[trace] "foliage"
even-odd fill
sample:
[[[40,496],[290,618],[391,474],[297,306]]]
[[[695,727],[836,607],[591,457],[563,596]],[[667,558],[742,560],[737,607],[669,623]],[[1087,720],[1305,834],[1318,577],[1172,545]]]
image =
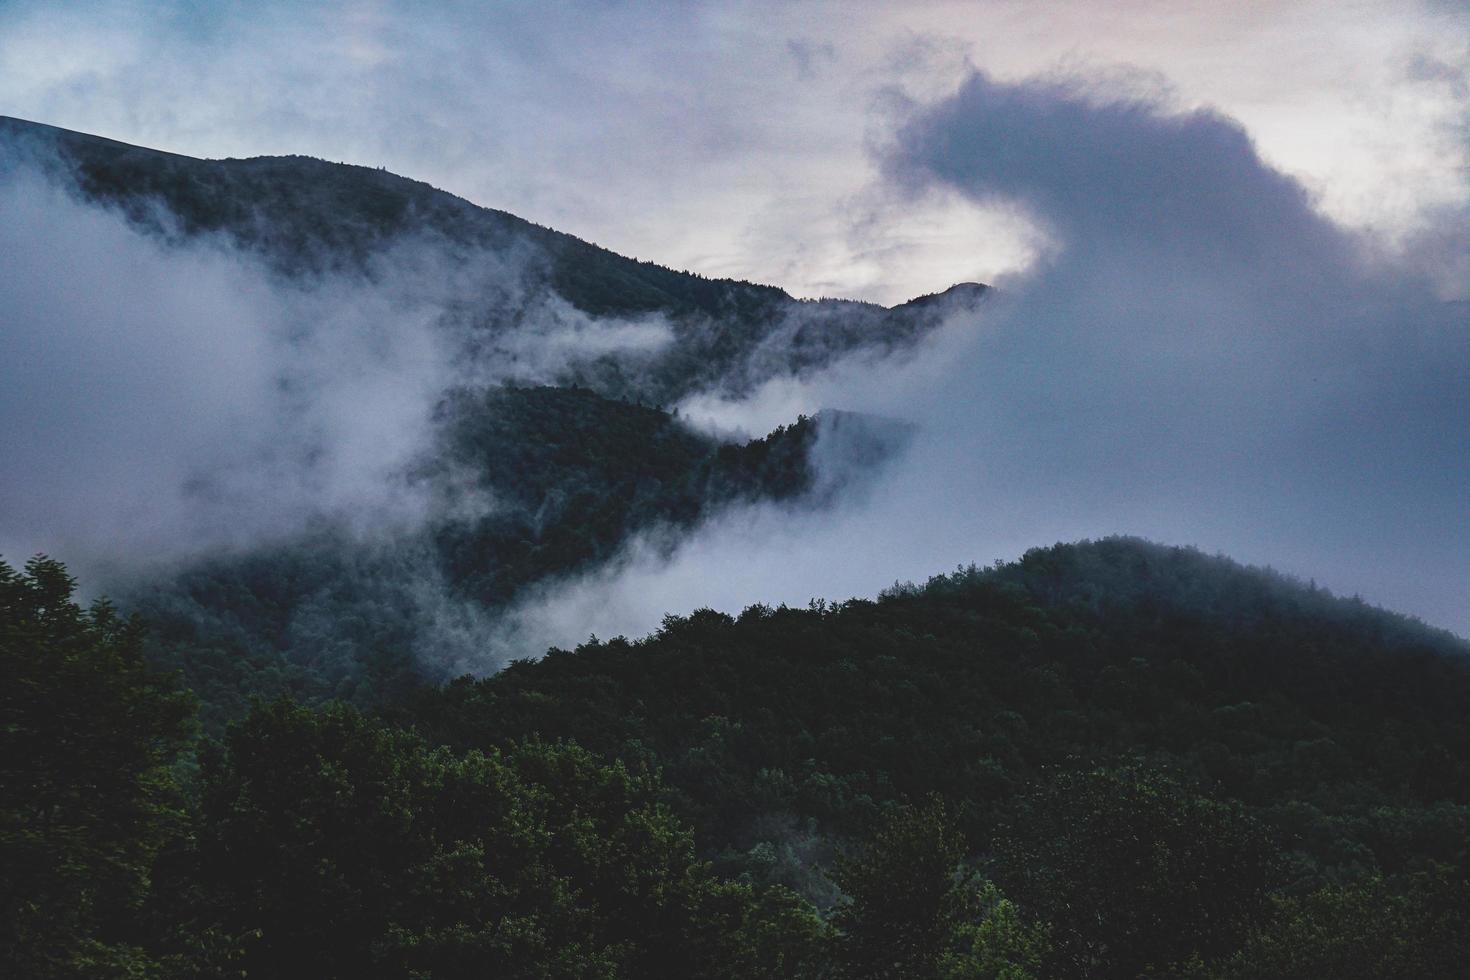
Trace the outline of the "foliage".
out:
[[[0,864],[1,960],[10,976],[136,975],[160,965],[142,945],[140,917],[149,893],[153,864],[162,847],[183,830],[184,809],[171,767],[189,739],[192,703],[188,694],[145,668],[140,652],[141,624],[120,618],[105,601],[84,610],[74,600],[75,583],[58,562],[36,556],[19,572],[0,561]]]
[[[121,600],[146,616],[153,628],[148,653],[156,665],[181,671],[203,702],[202,722],[214,734],[247,710],[250,697],[286,694],[310,703],[335,698],[369,709],[399,702],[415,688],[467,668],[466,657],[481,671],[495,665],[483,649],[448,651],[442,621],[459,618],[483,627],[535,587],[606,563],[636,538],[656,545],[725,507],[759,500],[801,506],[815,486],[809,453],[817,438],[819,419],[804,419],[745,444],[722,443],[687,428],[666,412],[597,396],[588,390],[538,387],[455,393],[440,407],[440,452],[413,474],[434,515],[423,530],[379,539],[331,527],[318,528],[300,538],[192,563],[165,580],[132,589]]]
[[[867,840],[885,807],[940,793],[990,875],[1029,922],[1051,923],[1046,975],[1122,975],[1234,950],[1270,916],[1269,894],[1295,894],[1377,873],[1395,887],[1429,861],[1462,862],[1467,827],[1470,673],[1464,641],[1351,600],[1191,551],[1110,540],[1035,551],[1016,564],[940,577],[926,586],[897,588],[880,601],[668,617],[659,633],[641,641],[608,640],[516,664],[485,681],[460,680],[423,695],[404,713],[434,739],[466,747],[504,744],[526,733],[575,740],[603,756],[660,766],[672,803],[727,873],[792,882],[816,902],[828,894],[809,866],[776,872],[772,859],[826,862],[821,841]]]
[[[1047,926],[1027,920],[995,884],[966,869],[967,846],[943,800],[935,795],[919,805],[903,804],[889,808],[853,854],[838,858],[833,875],[846,896],[831,917],[836,933],[834,956],[841,976],[870,980],[935,977],[945,980],[1026,980],[1037,975],[1050,951]]]
[[[840,954],[846,976],[878,979],[933,976],[947,940],[958,924],[962,903],[955,870],[965,855],[965,846],[938,798],[918,807],[903,805],[889,812],[858,853],[838,861],[834,878],[847,897],[832,919],[841,936]]]
[[[1196,965],[1193,974],[1218,980],[1314,980],[1323,976],[1350,980],[1386,980],[1403,977],[1450,977],[1460,974],[1470,959],[1470,935],[1465,928],[1470,912],[1470,888],[1463,876],[1439,868],[1412,876],[1402,887],[1392,888],[1378,875],[1349,885],[1329,886],[1304,896],[1279,896],[1275,901],[1275,916],[1237,953],[1210,969]]]
[[[224,751],[206,761],[200,849],[202,878],[228,931],[254,933],[244,966],[251,974],[316,976],[721,977],[737,961],[745,976],[775,976],[809,958],[816,920],[782,895],[718,882],[694,859],[692,838],[655,799],[654,783],[618,764],[600,765],[577,746],[531,742],[503,752],[457,754],[429,746],[410,732],[382,727],[345,706],[329,707],[321,714],[279,700],[256,710],[229,734]]]
[[[937,973],[940,980],[1031,980],[1044,975],[1043,966],[1052,956],[1049,927],[1042,923],[1028,922],[1015,903],[1005,897],[992,881],[979,880],[968,882],[964,893],[965,907],[950,937],[949,946],[939,957]]]
[[[815,475],[808,455],[817,437],[817,421],[805,418],[745,444],[723,443],[687,428],[666,412],[600,397],[582,388],[496,388],[486,393],[459,392],[441,407],[445,448],[434,467],[476,474],[477,487],[494,498],[495,505],[465,520],[442,522],[433,532],[446,577],[455,588],[492,607],[504,605],[529,584],[586,569],[606,561],[637,534],[655,539],[671,530],[684,528],[735,502],[796,500],[811,489]]]
[[[1274,852],[1263,829],[1233,804],[1208,800],[1155,773],[1127,768],[1056,772],[1018,803],[996,846],[995,874],[1007,893],[1053,925],[1049,975],[1132,978],[1197,956],[1208,959],[1235,950],[1265,917],[1268,891],[1274,883]]]
[[[143,764],[166,787],[166,762],[181,743],[188,706],[137,662],[136,639],[105,604],[89,615],[69,604],[70,581],[54,563],[6,575],[6,669],[18,678],[5,737],[32,739],[7,758],[7,847],[37,868],[14,775],[69,788],[68,806],[105,814],[127,862],[95,861],[85,846],[64,875],[9,878],[63,911],[13,919],[10,956],[29,956],[35,972],[400,976],[634,976],[1249,977],[1440,975],[1465,956],[1470,672],[1464,641],[1301,584],[1192,552],[1119,539],[1039,550],[1010,565],[964,570],[869,601],[671,617],[648,639],[597,641],[381,705],[378,718],[339,704],[310,709],[283,699],[259,705],[204,757],[190,834],[178,834],[181,806],[123,779],[83,801],[76,788],[135,731],[159,731]],[[47,743],[40,732],[94,731],[105,718],[109,738]]]
[[[1134,763],[1171,772],[1209,798],[1237,799],[1289,855],[1292,885],[1301,888],[1370,870],[1409,871],[1417,859],[1455,860],[1470,794],[1470,666],[1464,642],[1362,605],[1195,553],[1123,540],[1034,552],[1017,565],[942,577],[923,589],[899,590],[884,600],[802,609],[752,607],[736,618],[708,611],[666,619],[662,631],[638,642],[613,639],[517,664],[484,681],[461,680],[419,697],[411,715],[434,739],[468,747],[502,744],[527,732],[575,740],[602,755],[659,764],[679,808],[710,848],[749,850],[782,812],[816,820],[826,834],[860,834],[885,802],[939,794],[969,804],[960,817],[970,838],[981,843],[1048,768]]]

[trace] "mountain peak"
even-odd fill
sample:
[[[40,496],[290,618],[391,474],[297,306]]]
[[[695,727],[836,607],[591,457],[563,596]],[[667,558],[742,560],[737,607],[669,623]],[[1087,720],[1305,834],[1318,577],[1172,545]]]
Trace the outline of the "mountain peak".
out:
[[[920,295],[898,305],[894,309],[921,307],[942,304],[968,307],[978,304],[993,288],[984,283],[965,281],[953,285],[939,292]]]

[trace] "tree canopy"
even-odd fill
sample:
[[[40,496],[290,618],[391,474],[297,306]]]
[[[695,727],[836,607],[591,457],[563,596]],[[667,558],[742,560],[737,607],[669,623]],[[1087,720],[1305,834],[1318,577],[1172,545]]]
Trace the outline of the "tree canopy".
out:
[[[5,681],[0,825],[8,915],[0,956],[26,976],[356,976],[979,978],[1437,976],[1463,962],[1470,911],[1470,781],[1465,776],[1470,666],[1464,641],[1301,584],[1184,549],[1113,540],[1034,551],[1019,562],[897,587],[876,601],[668,617],[652,637],[599,641],[363,708],[262,698],[217,738],[192,739],[190,695],[144,662],[140,626],[101,602],[82,610],[64,568],[44,558],[0,573]]]

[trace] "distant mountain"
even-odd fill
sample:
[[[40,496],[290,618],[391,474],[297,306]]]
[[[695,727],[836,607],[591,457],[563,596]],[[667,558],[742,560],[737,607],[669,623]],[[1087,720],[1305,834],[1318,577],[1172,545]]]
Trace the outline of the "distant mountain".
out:
[[[544,303],[558,300],[594,320],[659,317],[667,321],[674,339],[652,359],[603,353],[581,360],[561,377],[534,379],[580,384],[614,397],[639,397],[664,406],[703,389],[741,395],[775,376],[806,374],[849,356],[888,356],[909,349],[953,312],[972,309],[988,288],[971,282],[891,308],[843,299],[797,300],[778,287],[710,278],[620,256],[589,243],[382,170],[297,156],[202,160],[0,116],[0,156],[40,161],[86,200],[116,208],[138,227],[181,241],[219,234],[260,255],[283,276],[305,276],[331,272],[367,277],[380,273],[375,262],[406,242],[428,248],[465,274],[458,293],[446,297],[446,313],[493,336],[511,330]],[[514,284],[478,275],[474,260],[489,254],[514,270]]]
[[[113,210],[142,232],[177,247],[226,241],[290,286],[397,287],[448,337],[457,365],[472,365],[440,398],[431,437],[405,478],[431,499],[423,526],[365,540],[327,518],[298,537],[195,560],[159,579],[110,582],[108,589],[154,624],[154,661],[183,669],[212,727],[240,711],[248,694],[289,691],[310,701],[333,696],[372,705],[450,669],[492,669],[496,655],[483,647],[504,612],[532,590],[614,561],[634,539],[664,547],[726,506],[760,501],[823,507],[865,480],[908,439],[905,425],[831,411],[751,442],[727,442],[693,431],[664,409],[695,393],[738,396],[773,378],[804,375],[849,357],[881,359],[907,353],[951,313],[976,307],[987,287],[968,283],[894,308],[841,300],[800,301],[775,287],[704,277],[634,260],[386,171],[295,156],[204,161],[0,116],[0,180],[15,167],[38,169],[81,201]],[[819,438],[826,440],[820,473],[811,454]],[[628,344],[601,342],[628,334],[645,339]]]

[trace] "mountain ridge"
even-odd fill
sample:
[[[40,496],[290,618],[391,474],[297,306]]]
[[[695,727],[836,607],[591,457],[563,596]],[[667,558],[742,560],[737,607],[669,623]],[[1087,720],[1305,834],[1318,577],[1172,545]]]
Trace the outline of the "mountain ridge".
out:
[[[346,170],[388,185],[397,185],[488,216],[518,229],[543,237],[557,250],[595,249],[642,271],[656,270],[659,279],[671,277],[749,290],[783,301],[840,304],[875,308],[891,312],[960,295],[973,300],[991,287],[979,282],[960,282],[937,292],[920,295],[890,306],[844,298],[800,299],[776,285],[697,274],[622,255],[577,236],[542,225],[503,209],[482,205],[426,182],[378,168],[297,154],[207,158],[153,148],[17,117],[0,115],[0,133],[61,148],[93,183],[85,188],[91,196],[106,199],[115,195],[117,189],[109,186],[109,168],[122,168],[141,160],[197,169],[203,165],[224,165],[233,168],[269,169],[290,164],[317,170]],[[102,153],[114,154],[116,160],[104,160]],[[635,307],[620,312],[640,312]],[[705,312],[716,312],[704,306]]]
[[[178,246],[222,235],[286,280],[311,282],[332,277],[369,284],[407,275],[402,259],[429,261],[439,320],[461,334],[469,357],[496,350],[496,341],[544,323],[584,323],[595,327],[658,322],[670,338],[657,349],[577,351],[555,376],[511,379],[523,382],[583,385],[604,395],[671,406],[699,393],[742,398],[772,379],[809,376],[847,358],[883,359],[907,356],[954,316],[975,314],[990,288],[968,282],[889,308],[856,300],[796,299],[779,287],[700,276],[625,256],[384,170],[299,156],[204,160],[0,116],[0,168],[10,150],[11,165],[35,164],[85,203],[117,210],[134,228]]]

